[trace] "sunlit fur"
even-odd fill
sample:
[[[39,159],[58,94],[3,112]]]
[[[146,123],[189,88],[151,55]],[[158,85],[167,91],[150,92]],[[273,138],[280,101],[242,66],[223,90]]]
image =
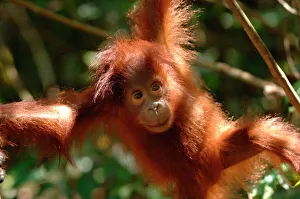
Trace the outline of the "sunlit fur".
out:
[[[264,117],[251,119],[247,117],[234,121],[228,118],[221,108],[206,91],[199,88],[197,80],[189,66],[194,54],[185,47],[190,46],[193,40],[192,32],[187,24],[194,13],[179,0],[142,0],[140,5],[135,8],[129,15],[133,34],[131,38],[117,38],[108,46],[100,51],[93,62],[94,82],[91,87],[81,92],[65,92],[59,95],[56,101],[42,100],[34,102],[25,102],[13,103],[0,106],[0,131],[4,144],[37,145],[41,152],[41,156],[60,154],[70,159],[69,150],[73,140],[77,138],[82,141],[87,133],[101,126],[105,128],[107,133],[114,132],[127,147],[131,149],[144,175],[152,182],[160,185],[164,188],[175,184],[174,197],[178,199],[200,199],[231,198],[240,188],[249,191],[251,183],[255,183],[262,174],[266,168],[266,160],[276,166],[281,162],[290,163],[296,171],[300,172],[300,155],[298,149],[300,145],[300,137],[296,128],[284,122],[280,118]],[[155,135],[140,122],[138,116],[128,109],[125,104],[124,97],[128,88],[128,82],[132,81],[136,72],[150,70],[160,77],[167,93],[161,97],[167,102],[170,109],[171,119],[167,129]]]

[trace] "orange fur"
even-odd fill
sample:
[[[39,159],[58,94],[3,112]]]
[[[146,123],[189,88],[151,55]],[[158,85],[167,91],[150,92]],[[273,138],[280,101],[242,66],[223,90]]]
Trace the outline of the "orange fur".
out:
[[[133,37],[125,39],[116,39],[113,44],[98,53],[93,64],[95,83],[83,92],[64,92],[54,101],[41,100],[34,102],[25,102],[13,103],[0,106],[0,131],[8,144],[12,142],[21,145],[33,144],[38,146],[42,156],[61,154],[70,160],[69,149],[75,137],[83,140],[87,132],[102,125],[108,133],[114,131],[121,141],[131,149],[144,173],[151,181],[165,187],[171,183],[175,184],[175,197],[179,199],[192,198],[206,198],[210,199],[231,197],[234,189],[242,188],[248,190],[246,181],[255,183],[266,168],[265,161],[272,162],[275,166],[282,161],[290,163],[296,171],[300,172],[300,155],[296,147],[300,145],[300,138],[297,129],[277,118],[267,117],[252,119],[245,118],[235,121],[230,120],[208,93],[198,88],[196,78],[189,67],[189,63],[193,58],[193,52],[185,48],[193,39],[191,30],[187,24],[193,13],[182,0],[142,0],[140,6],[136,7],[130,14]],[[174,121],[171,127],[167,131],[160,134],[151,134],[138,122],[137,118],[124,107],[124,92],[126,92],[126,82],[131,80],[135,72],[150,70],[161,77],[168,90],[167,98]]]

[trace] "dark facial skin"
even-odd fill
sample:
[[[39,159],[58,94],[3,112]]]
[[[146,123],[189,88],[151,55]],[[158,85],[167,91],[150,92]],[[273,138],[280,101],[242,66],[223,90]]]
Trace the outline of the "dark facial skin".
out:
[[[153,72],[148,70],[143,71],[139,71],[134,74],[132,79],[126,84],[125,99],[125,105],[128,110],[135,116],[136,116],[139,123],[152,133],[161,133],[167,131],[170,127],[173,121],[167,98],[168,91],[161,77],[160,77]]]

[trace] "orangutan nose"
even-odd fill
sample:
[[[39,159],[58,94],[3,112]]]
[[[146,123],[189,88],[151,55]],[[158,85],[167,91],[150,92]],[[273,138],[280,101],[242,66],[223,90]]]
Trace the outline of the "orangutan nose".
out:
[[[154,111],[158,116],[158,109],[160,105],[160,102],[153,102],[150,108],[148,109]]]

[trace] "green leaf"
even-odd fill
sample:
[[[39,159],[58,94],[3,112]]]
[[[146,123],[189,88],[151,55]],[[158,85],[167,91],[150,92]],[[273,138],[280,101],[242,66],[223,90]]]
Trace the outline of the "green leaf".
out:
[[[294,188],[300,185],[300,180],[292,187]]]

